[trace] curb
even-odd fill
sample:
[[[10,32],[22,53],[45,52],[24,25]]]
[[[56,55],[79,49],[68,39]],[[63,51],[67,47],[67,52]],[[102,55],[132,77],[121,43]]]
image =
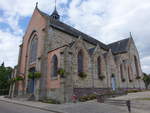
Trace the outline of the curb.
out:
[[[11,101],[7,100],[4,100],[0,99],[0,101],[5,101],[3,102],[11,103],[24,106],[34,108],[41,110],[48,111],[56,113],[66,113],[64,112],[63,112],[52,110],[45,108],[35,106],[31,105],[24,104],[19,102],[15,102],[10,100]]]

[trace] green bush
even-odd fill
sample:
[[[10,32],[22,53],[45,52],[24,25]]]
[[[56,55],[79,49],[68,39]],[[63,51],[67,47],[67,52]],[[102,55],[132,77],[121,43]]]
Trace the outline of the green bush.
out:
[[[24,77],[22,76],[18,76],[13,78],[12,78],[9,80],[8,81],[9,84],[13,84],[18,81],[23,81],[24,79]]]
[[[41,73],[39,72],[34,72],[34,78],[38,79],[39,78],[41,77]]]
[[[41,77],[41,73],[39,72],[31,72],[28,74],[28,78],[31,79],[39,79]]]
[[[137,81],[138,80],[142,78],[139,76],[136,77]]]
[[[150,84],[150,75],[147,75],[145,72],[144,75],[142,79],[145,85],[146,89],[148,89],[148,87]]]
[[[44,103],[55,104],[60,104],[60,102],[54,99],[45,99],[43,100],[40,101]]]
[[[65,73],[65,70],[61,68],[59,69],[58,70],[58,74],[62,77],[64,77]]]
[[[105,76],[103,75],[99,75],[99,79],[101,80],[105,79]]]
[[[8,82],[9,84],[13,84],[17,81],[16,80],[15,78],[11,78]]]
[[[34,77],[33,73],[30,72],[28,75],[29,80],[30,79],[33,79]]]
[[[91,94],[89,95],[80,97],[79,100],[81,102],[86,102],[87,101],[96,99],[96,95],[95,94]]]
[[[14,79],[16,79],[16,81],[23,81],[24,79],[24,77],[22,76],[18,76]]]
[[[136,89],[129,89],[131,90],[127,90],[126,93],[133,93],[140,92],[140,90]]]
[[[83,79],[87,77],[87,74],[83,72],[80,72],[79,75],[79,77]]]

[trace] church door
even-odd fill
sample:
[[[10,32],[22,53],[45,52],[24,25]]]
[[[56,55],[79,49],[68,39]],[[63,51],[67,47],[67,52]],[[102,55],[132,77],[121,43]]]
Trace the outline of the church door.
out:
[[[28,87],[27,92],[31,94],[35,93],[34,92],[35,80],[33,77],[32,79],[28,79]],[[31,68],[30,67],[29,72],[33,73],[31,72],[35,72],[35,68]]]
[[[112,76],[111,79],[112,86],[112,90],[115,91],[116,89],[116,83],[115,76]]]

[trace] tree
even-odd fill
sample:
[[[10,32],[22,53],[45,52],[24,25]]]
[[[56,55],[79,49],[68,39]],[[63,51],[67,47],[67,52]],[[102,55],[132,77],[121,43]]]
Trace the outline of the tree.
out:
[[[148,87],[150,84],[150,75],[147,75],[145,72],[144,74],[143,81],[144,81],[146,89],[148,89]]]
[[[10,79],[12,71],[12,68],[10,67],[5,67],[4,63],[2,63],[0,67],[0,90],[3,89],[8,90],[10,86],[9,82],[7,81]]]

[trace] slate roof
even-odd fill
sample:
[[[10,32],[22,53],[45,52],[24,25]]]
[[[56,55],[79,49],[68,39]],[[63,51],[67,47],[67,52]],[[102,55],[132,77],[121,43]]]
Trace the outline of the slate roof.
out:
[[[74,36],[74,37],[79,38],[77,37],[82,36],[83,40],[84,40],[90,43],[95,45],[99,44],[100,46],[101,47],[106,50],[108,50],[108,47],[103,43],[99,41],[88,35],[83,33],[76,29],[58,20],[56,20],[52,18],[50,18],[52,17],[43,12],[38,9],[38,10],[42,16],[46,17],[45,18],[50,20],[50,26],[51,26],[62,31]]]
[[[95,47],[93,48],[88,49],[89,54],[92,55],[95,49]]]
[[[95,45],[99,44],[100,47],[106,50],[107,50],[111,49],[112,51],[112,53],[116,54],[124,52],[127,52],[127,49],[129,38],[115,42],[107,45],[101,42],[86,34],[82,32],[81,32],[78,30],[60,21],[52,18],[47,14],[43,12],[38,9],[38,10],[42,16],[46,19],[50,21],[50,26],[51,26],[66,33],[71,35],[77,38],[80,36],[82,36],[83,40],[87,41],[87,42],[92,44]],[[92,54],[94,50],[94,48],[90,49],[89,50],[90,54]]]
[[[125,39],[112,43],[108,45],[107,46],[111,49],[114,54],[123,53],[123,52],[127,52],[128,47],[127,49],[128,45],[128,43],[130,39],[131,38],[126,38],[128,39]]]

